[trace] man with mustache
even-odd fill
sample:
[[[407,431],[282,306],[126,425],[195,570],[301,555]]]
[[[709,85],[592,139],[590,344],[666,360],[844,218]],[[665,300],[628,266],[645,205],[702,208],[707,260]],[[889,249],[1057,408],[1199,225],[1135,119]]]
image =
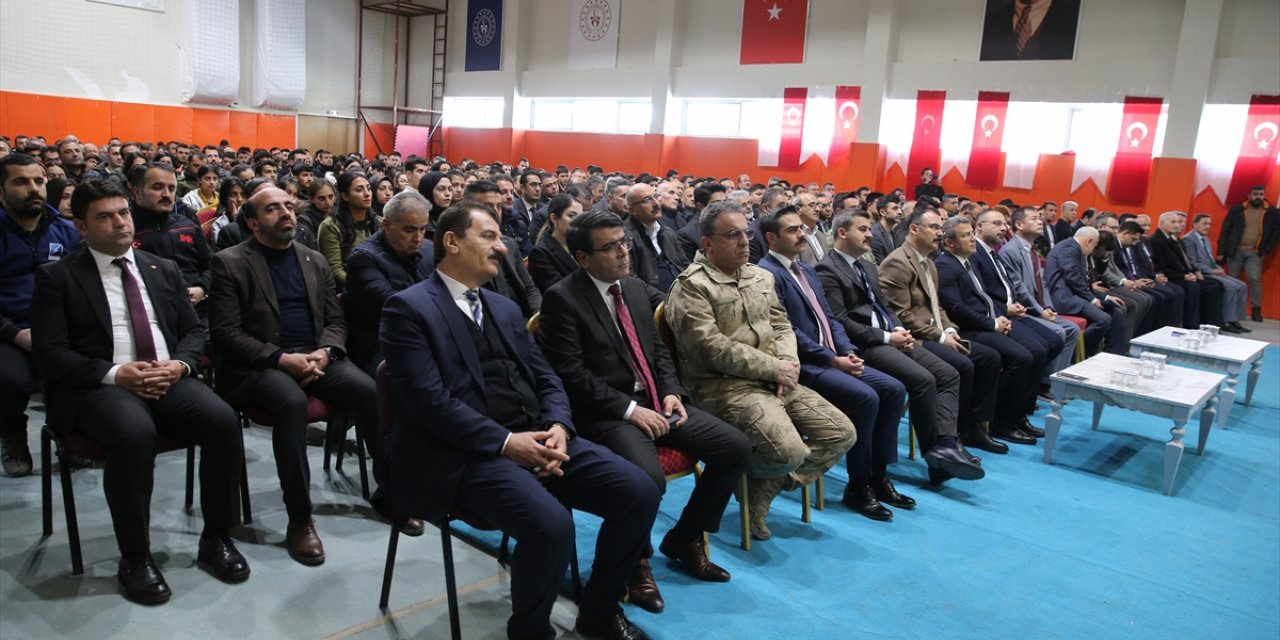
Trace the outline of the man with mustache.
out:
[[[258,408],[270,416],[274,454],[289,521],[285,545],[293,559],[308,566],[324,563],[325,554],[312,517],[309,465],[306,452],[307,400],[313,396],[350,414],[371,454],[374,478],[381,482],[386,474],[380,436],[377,392],[373,380],[346,357],[347,325],[335,292],[332,274],[324,256],[293,241],[297,226],[291,197],[285,191],[268,185],[254,193],[240,208],[253,237],[214,255],[212,266],[214,288],[210,297],[210,332],[217,371],[216,384],[219,393],[237,408]]]
[[[45,173],[38,160],[27,154],[15,153],[0,158],[0,301],[0,456],[5,474],[14,477],[30,475],[32,468],[32,460],[27,441],[27,405],[34,388],[35,373],[31,355],[32,346],[30,312],[36,267],[41,264],[55,262],[72,250],[80,241],[78,232],[46,202]]]
[[[198,223],[188,213],[190,208],[178,201],[176,194],[177,184],[174,168],[165,164],[151,163],[133,171],[130,184],[133,197],[132,213],[135,225],[134,248],[175,261],[180,268],[189,298],[202,320],[207,319],[208,309],[205,303],[210,287],[210,263],[212,252]]]
[[[1216,254],[1218,261],[1226,263],[1226,275],[1237,279],[1243,269],[1248,283],[1248,293],[1252,308],[1251,319],[1255,322],[1262,322],[1262,266],[1266,256],[1280,241],[1280,211],[1266,200],[1264,187],[1260,185],[1252,187],[1247,201],[1232,207],[1228,212],[1219,235]]]

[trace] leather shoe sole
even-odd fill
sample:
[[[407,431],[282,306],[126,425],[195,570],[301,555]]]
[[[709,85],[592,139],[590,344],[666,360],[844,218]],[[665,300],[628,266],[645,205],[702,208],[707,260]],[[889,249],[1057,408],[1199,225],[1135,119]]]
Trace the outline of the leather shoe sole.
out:
[[[935,469],[942,471],[952,477],[963,480],[978,480],[985,477],[985,470],[977,464],[968,464],[941,456],[931,456],[926,453],[925,460],[931,471]]]

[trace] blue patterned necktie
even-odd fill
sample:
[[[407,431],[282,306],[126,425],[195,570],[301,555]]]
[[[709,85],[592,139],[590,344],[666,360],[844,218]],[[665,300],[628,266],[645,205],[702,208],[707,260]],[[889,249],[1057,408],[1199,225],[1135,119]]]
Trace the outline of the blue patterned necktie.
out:
[[[474,289],[468,289],[465,294],[470,306],[473,319],[477,326],[483,331],[483,313],[481,304],[479,298],[478,290]]]

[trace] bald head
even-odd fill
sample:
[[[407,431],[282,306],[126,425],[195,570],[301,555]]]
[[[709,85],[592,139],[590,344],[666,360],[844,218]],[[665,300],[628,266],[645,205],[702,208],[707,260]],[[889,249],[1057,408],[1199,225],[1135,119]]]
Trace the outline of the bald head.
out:
[[[629,187],[626,193],[625,199],[628,211],[632,217],[647,227],[651,226],[662,214],[654,195],[654,190],[649,184],[639,183]]]

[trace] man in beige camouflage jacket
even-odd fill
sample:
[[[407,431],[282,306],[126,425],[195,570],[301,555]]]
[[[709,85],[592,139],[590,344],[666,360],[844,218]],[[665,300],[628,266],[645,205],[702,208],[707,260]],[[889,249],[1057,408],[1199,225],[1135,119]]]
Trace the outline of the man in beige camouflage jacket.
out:
[[[848,451],[856,440],[853,425],[842,412],[811,390],[799,385],[799,366],[795,336],[787,316],[776,297],[772,274],[748,263],[751,230],[742,207],[730,200],[707,206],[699,220],[701,251],[673,285],[666,304],[666,317],[673,330],[683,370],[683,382],[699,406],[743,430],[751,440],[753,452],[748,468],[748,501],[751,535],[760,541],[771,537],[765,522],[770,503],[777,494],[815,481]]]

